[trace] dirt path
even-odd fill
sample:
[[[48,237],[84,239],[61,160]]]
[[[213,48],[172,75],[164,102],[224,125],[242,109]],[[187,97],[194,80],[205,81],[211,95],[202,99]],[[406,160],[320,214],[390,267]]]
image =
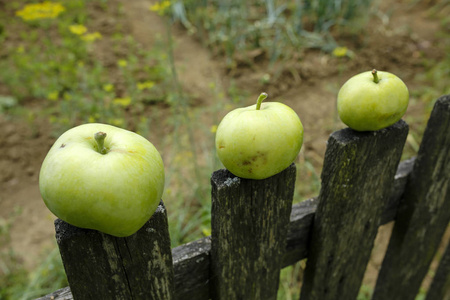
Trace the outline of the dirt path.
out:
[[[176,68],[179,79],[183,86],[185,92],[193,98],[203,101],[210,99],[214,96],[209,85],[210,82],[214,82],[221,81],[224,76],[221,64],[217,60],[213,60],[208,50],[203,47],[190,35],[185,31],[179,28],[172,29],[174,40],[174,56]],[[145,47],[149,49],[158,41],[167,42],[167,22],[155,13],[148,10],[151,4],[157,1],[138,0],[122,2],[131,32],[135,39]]]
[[[13,222],[10,231],[11,238],[10,245],[16,254],[23,259],[26,267],[30,268],[36,265],[36,258],[49,247],[53,248],[54,241],[53,216],[46,207],[41,198],[38,186],[38,177],[40,165],[54,140],[45,131],[49,128],[37,123],[33,130],[30,125],[16,120],[7,119],[0,114],[0,126],[2,130],[0,136],[0,150],[2,154],[0,161],[1,174],[0,179],[0,217]]]
[[[343,37],[342,43],[357,53],[355,59],[337,59],[316,51],[310,51],[302,61],[293,62],[300,79],[287,73],[269,85],[261,85],[260,78],[268,71],[264,65],[255,65],[253,70],[243,69],[234,78],[240,90],[248,92],[248,98],[243,100],[243,104],[252,104],[257,95],[263,90],[276,97],[271,100],[281,101],[292,107],[300,116],[305,128],[304,155],[308,156],[317,166],[321,165],[329,134],[342,126],[334,111],[336,93],[341,85],[352,75],[375,67],[401,75],[413,92],[415,88],[415,74],[422,72],[424,68],[422,62],[424,56],[435,59],[443,55],[434,34],[439,26],[438,21],[429,17],[420,7],[407,11],[405,3],[397,2],[391,8],[393,13],[386,24],[375,18],[374,22],[381,22],[372,27],[371,39],[361,36]],[[11,245],[15,252],[23,258],[26,266],[31,268],[36,265],[39,254],[47,247],[52,247],[54,243],[53,217],[45,206],[39,194],[38,185],[38,174],[41,163],[54,139],[47,133],[48,127],[45,123],[38,123],[31,126],[23,122],[15,122],[0,115],[0,150],[3,154],[0,158],[0,218],[7,218],[13,213],[16,207],[21,207],[21,212],[15,219],[11,229]],[[215,96],[209,85],[214,81],[220,89],[227,90],[230,79],[224,68],[220,58],[214,58],[191,36],[184,31],[175,28],[175,62],[180,81],[186,91],[198,105],[209,105]],[[137,41],[147,48],[152,47],[158,37],[166,37],[165,21],[147,9],[155,1],[136,0],[122,2],[126,19],[124,21]],[[423,114],[423,104],[413,98],[407,114]],[[386,0],[381,3],[386,7],[394,2]]]

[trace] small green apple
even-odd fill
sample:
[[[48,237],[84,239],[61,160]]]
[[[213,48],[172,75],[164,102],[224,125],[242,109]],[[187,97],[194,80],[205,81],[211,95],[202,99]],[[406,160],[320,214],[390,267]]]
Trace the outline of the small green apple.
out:
[[[386,72],[374,70],[358,74],[349,79],[341,88],[338,94],[337,101],[337,106],[338,114],[343,123],[357,131],[375,131],[389,126],[400,120],[405,113],[407,109],[409,101],[409,94],[408,89],[402,80],[393,74]]]
[[[303,127],[299,117],[291,108],[281,103],[275,102],[261,103],[267,97],[267,93],[262,93],[256,104],[248,107],[235,109],[227,114],[220,123],[217,129],[215,143],[218,156],[222,163],[230,172],[239,177],[251,179],[264,179],[279,173],[290,165],[295,159],[301,148],[303,140]]]
[[[44,159],[40,172],[39,181],[39,186],[42,197],[49,210],[62,220],[77,227],[93,229],[115,236],[122,237],[131,235],[141,228],[153,214],[157,208],[163,192],[165,179],[163,161],[157,149],[146,139],[136,133],[112,126],[103,124],[92,123],[78,126],[67,131],[58,138]]]

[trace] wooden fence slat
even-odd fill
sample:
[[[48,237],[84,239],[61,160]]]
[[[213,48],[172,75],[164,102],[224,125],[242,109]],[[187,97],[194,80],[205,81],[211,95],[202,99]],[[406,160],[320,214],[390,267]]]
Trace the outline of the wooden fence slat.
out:
[[[174,266],[175,294],[175,299],[183,300],[184,299],[210,299],[210,262],[211,240],[209,236],[196,241],[188,243],[173,249],[172,252]]]
[[[73,226],[59,219],[55,220],[56,237],[67,276],[74,299],[173,299],[173,269],[167,218],[166,212],[162,201],[153,216],[138,232],[128,237],[120,238],[105,234],[95,230],[83,229]]]
[[[439,265],[434,277],[431,285],[428,291],[426,296],[426,300],[434,300],[438,299],[445,300],[450,300],[450,242],[447,246],[446,250],[442,257]]]
[[[357,132],[348,128],[335,132],[329,137],[322,174],[322,185],[317,209],[313,225],[311,240],[301,293],[301,300],[356,299],[371,252],[384,209],[394,183],[394,176],[398,166],[408,131],[408,125],[402,120],[389,127],[375,132]]]
[[[428,270],[435,253],[450,220],[450,95],[438,98],[427,125],[411,177],[405,190],[404,199],[400,205],[397,217],[387,251],[378,277],[373,299],[400,299],[405,300],[414,299]]]
[[[211,244],[210,237],[206,237],[196,241],[176,247],[172,251],[174,267],[175,293],[175,299],[180,300],[190,299],[203,300],[210,299],[209,293],[210,283],[210,258]],[[285,267],[293,264],[307,257],[308,243],[313,220],[317,205],[317,199],[309,199],[292,206],[290,221],[286,243],[286,249],[282,261],[282,266]],[[397,211],[397,206],[404,191],[407,179],[413,167],[414,159],[400,162],[395,178],[394,186],[389,197],[388,204],[383,214],[382,223],[383,224],[393,221]],[[72,295],[68,286],[43,297],[37,300],[73,300]]]
[[[276,299],[279,283],[279,274],[281,269],[282,259],[286,246],[286,239],[292,205],[295,184],[296,170],[295,164],[291,164],[288,168],[278,174],[263,180],[255,180],[243,179],[235,176],[225,169],[214,172],[211,179],[212,187],[212,220],[211,224],[212,236],[211,252],[212,298],[225,300],[244,299],[249,300]]]

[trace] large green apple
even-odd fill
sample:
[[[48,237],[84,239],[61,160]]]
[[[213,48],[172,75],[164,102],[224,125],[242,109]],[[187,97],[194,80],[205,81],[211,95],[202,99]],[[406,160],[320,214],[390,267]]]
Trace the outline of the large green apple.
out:
[[[341,88],[338,94],[337,101],[337,106],[338,114],[343,123],[355,130],[360,131],[375,131],[389,126],[400,120],[407,110],[409,99],[408,89],[402,80],[393,74],[386,72],[373,70],[358,74],[349,79]]]
[[[60,136],[50,150],[44,160],[40,171],[39,186],[42,197],[49,210],[62,220],[77,227],[93,229],[119,237],[129,236],[138,231],[154,213],[160,201],[163,192],[165,179],[163,161],[158,151],[148,140],[135,133],[109,125],[92,123],[78,126],[69,130]]]
[[[289,107],[281,103],[275,102],[261,103],[268,95],[264,93],[258,99],[257,104],[248,107],[235,109],[227,114],[220,123],[217,129],[215,143],[218,156],[222,163],[230,172],[239,177],[253,179],[264,179],[279,173],[290,165],[295,159],[301,148],[303,140],[303,126],[296,112]]]

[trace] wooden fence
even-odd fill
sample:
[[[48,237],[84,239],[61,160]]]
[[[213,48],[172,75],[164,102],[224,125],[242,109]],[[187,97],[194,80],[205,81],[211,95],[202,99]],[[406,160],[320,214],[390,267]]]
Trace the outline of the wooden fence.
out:
[[[222,169],[212,174],[212,236],[171,249],[166,211],[162,202],[152,218],[134,235],[124,238],[117,238],[96,231],[77,228],[57,219],[55,223],[57,240],[70,286],[39,299],[208,299],[243,300],[276,299],[281,269],[307,257],[307,262],[301,292],[301,300],[356,299],[379,226],[395,219],[393,231],[374,291],[373,300],[400,299],[414,299],[427,272],[450,220],[450,94],[437,100],[425,131],[417,158],[399,163],[408,132],[408,125],[402,120],[388,128],[375,132],[355,132],[347,128],[333,133],[329,138],[323,166],[321,191],[317,197],[292,206],[296,170],[294,164],[279,174],[261,181],[241,179]],[[450,246],[448,246],[436,271],[426,300],[450,299]]]

